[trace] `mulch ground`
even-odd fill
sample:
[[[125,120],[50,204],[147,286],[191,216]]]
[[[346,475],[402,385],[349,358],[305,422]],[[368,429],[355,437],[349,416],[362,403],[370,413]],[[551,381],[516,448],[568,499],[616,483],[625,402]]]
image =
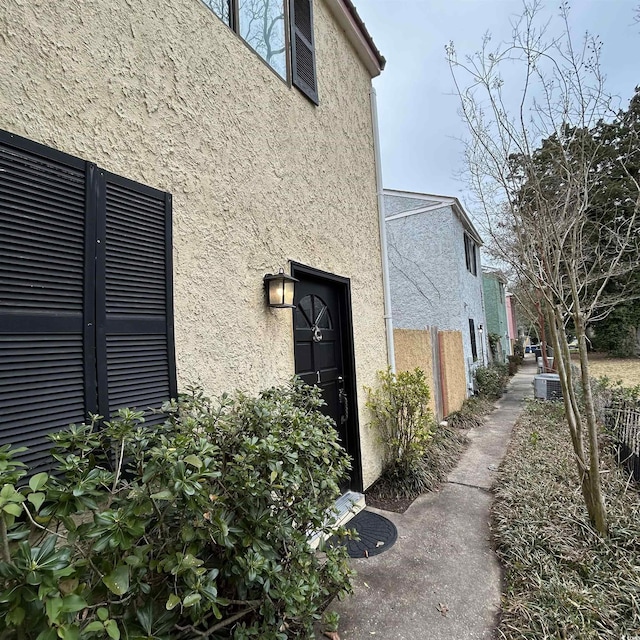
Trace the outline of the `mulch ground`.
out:
[[[416,498],[389,500],[380,499],[372,496],[369,489],[369,491],[365,492],[367,506],[382,510],[400,513],[404,513]]]

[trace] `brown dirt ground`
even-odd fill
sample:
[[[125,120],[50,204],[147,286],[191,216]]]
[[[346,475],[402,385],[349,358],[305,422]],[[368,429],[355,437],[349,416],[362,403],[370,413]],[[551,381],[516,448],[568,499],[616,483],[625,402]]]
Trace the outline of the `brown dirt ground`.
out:
[[[604,354],[594,353],[589,354],[590,373],[592,377],[601,377],[605,376],[614,382],[621,381],[622,385],[629,387],[640,385],[640,359],[636,358],[615,358],[609,357]],[[578,365],[577,356],[573,356],[574,359]]]

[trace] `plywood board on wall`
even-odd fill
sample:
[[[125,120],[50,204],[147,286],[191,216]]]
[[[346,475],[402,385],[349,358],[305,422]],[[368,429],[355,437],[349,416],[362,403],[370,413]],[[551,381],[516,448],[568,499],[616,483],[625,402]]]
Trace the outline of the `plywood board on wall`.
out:
[[[449,414],[460,409],[467,396],[467,385],[462,333],[458,331],[438,331],[442,375],[443,379],[444,407],[445,414]]]
[[[436,414],[436,406],[435,391],[438,385],[434,384],[433,373],[434,369],[433,364],[431,333],[428,329],[423,330],[394,329],[395,362],[397,371],[409,371],[419,367],[424,372],[427,383],[431,392],[430,403],[431,410]]]

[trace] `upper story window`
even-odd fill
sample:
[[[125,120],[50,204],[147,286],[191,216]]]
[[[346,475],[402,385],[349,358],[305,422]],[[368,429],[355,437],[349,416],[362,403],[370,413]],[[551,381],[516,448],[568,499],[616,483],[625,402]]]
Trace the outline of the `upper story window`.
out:
[[[465,261],[467,270],[475,276],[477,275],[477,260],[478,248],[475,242],[468,234],[464,233]]]
[[[286,0],[202,0],[208,7],[249,45],[283,80],[289,80],[288,59],[291,66],[291,82],[317,105],[318,99],[313,28],[313,13],[312,0],[289,0],[289,15],[286,14]],[[287,55],[290,42],[291,56]]]

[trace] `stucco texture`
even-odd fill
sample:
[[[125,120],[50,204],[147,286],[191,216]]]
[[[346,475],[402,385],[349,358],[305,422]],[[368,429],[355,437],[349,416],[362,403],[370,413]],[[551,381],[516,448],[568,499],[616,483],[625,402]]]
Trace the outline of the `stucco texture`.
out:
[[[501,352],[498,357],[506,360],[506,356],[511,353],[509,339],[509,330],[507,317],[506,302],[504,277],[497,273],[485,272],[482,276],[484,292],[487,327],[488,333],[500,335]]]
[[[443,331],[438,333],[443,382],[443,406],[445,415],[460,409],[467,396],[467,382],[463,354],[463,340],[460,331]]]
[[[313,3],[320,106],[316,107],[269,68],[199,0],[109,0],[5,0],[0,5],[0,128],[95,162],[103,168],[173,194],[175,328],[179,386],[199,381],[210,394],[240,388],[250,392],[289,379],[294,370],[291,311],[265,309],[262,277],[293,260],[351,279],[364,477],[365,487],[380,473],[376,442],[365,420],[363,386],[375,384],[375,372],[387,366],[369,75],[322,0]]]
[[[421,330],[432,325],[440,330],[451,330],[461,332],[463,346],[462,361],[468,389],[472,387],[473,369],[482,362],[487,353],[486,344],[478,329],[480,325],[485,324],[480,263],[475,276],[466,268],[464,244],[464,226],[450,205],[438,209],[386,221],[393,321],[396,328]],[[473,319],[476,330],[477,360],[473,358],[469,325],[469,319]],[[403,197],[386,195],[385,206],[389,206],[395,201],[405,201]],[[396,208],[402,206],[396,202]]]
[[[436,411],[435,394],[438,388],[434,383],[434,373],[432,348],[430,331],[394,329],[394,339],[395,361],[397,371],[409,371],[419,368],[425,373],[425,377],[431,393],[430,400],[430,407],[435,416]]]

